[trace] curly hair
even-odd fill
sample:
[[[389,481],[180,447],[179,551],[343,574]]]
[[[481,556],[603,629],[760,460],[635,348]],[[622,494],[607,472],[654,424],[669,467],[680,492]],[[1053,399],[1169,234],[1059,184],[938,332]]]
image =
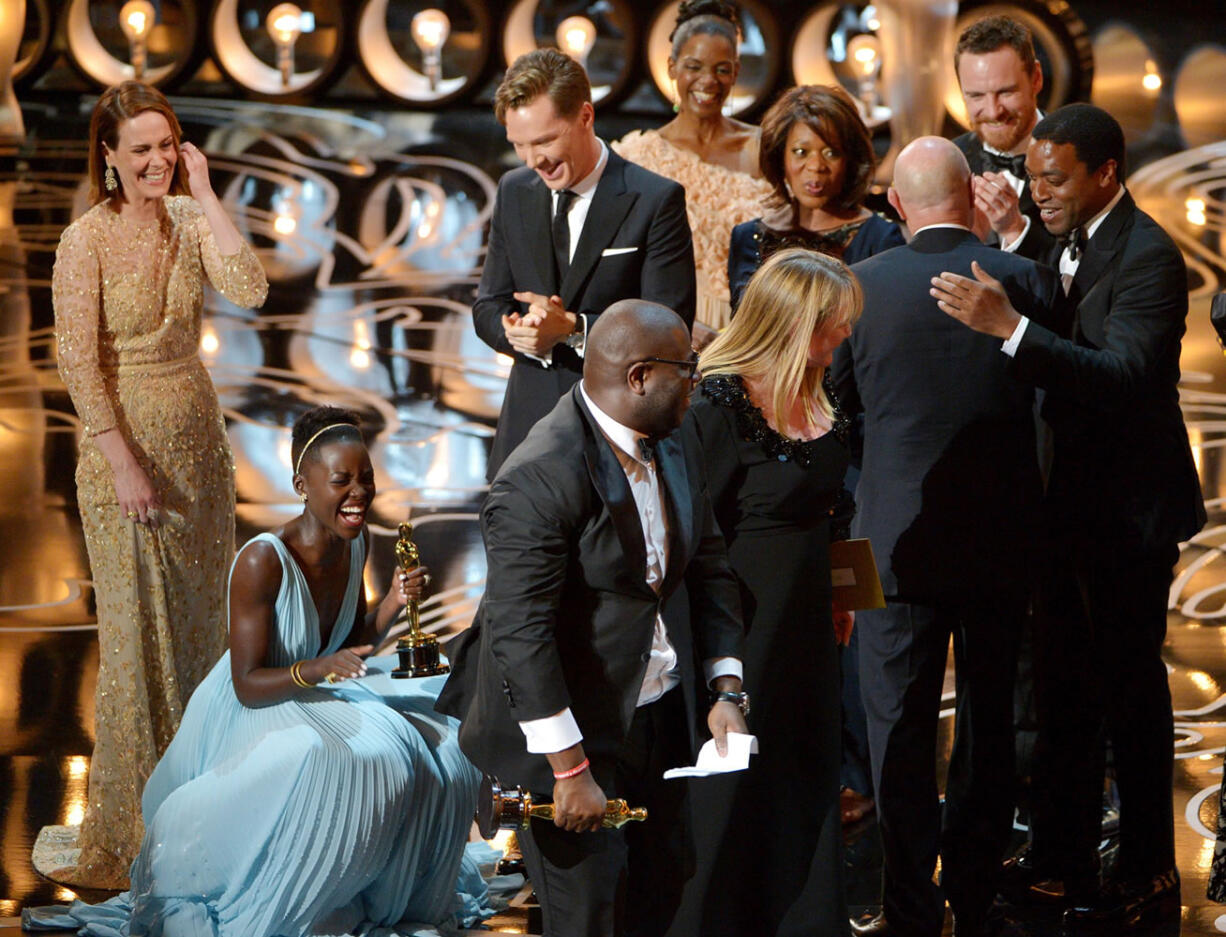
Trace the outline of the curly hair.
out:
[[[788,133],[797,122],[804,123],[830,146],[843,153],[847,165],[842,190],[829,201],[835,211],[847,211],[859,206],[867,193],[876,164],[871,138],[850,95],[841,86],[803,85],[789,89],[771,106],[762,119],[759,161],[761,173],[774,189],[772,200],[779,207],[793,203],[786,184],[785,155]]]
[[[297,475],[306,456],[309,460],[318,460],[321,443],[311,444],[315,437],[326,429],[329,430],[326,442],[364,442],[360,429],[361,419],[357,412],[332,406],[317,406],[303,413],[293,424],[291,439],[291,460]]]
[[[701,34],[724,37],[736,51],[741,31],[740,12],[735,4],[726,0],[683,0],[679,7],[674,27],[669,36],[671,47],[671,58],[678,59],[684,46],[693,36]]]

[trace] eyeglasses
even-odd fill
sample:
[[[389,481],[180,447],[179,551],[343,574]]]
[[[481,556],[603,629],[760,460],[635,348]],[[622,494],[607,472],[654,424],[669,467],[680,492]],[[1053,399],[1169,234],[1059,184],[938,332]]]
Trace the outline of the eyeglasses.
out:
[[[684,368],[688,371],[687,378],[692,381],[695,380],[699,370],[699,355],[696,351],[689,360],[680,360],[663,358],[654,356],[641,359],[644,362],[652,362],[669,364]]]

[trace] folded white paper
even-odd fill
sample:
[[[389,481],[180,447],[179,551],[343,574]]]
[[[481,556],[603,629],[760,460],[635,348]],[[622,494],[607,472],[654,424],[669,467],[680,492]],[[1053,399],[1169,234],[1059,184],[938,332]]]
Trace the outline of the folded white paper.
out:
[[[717,752],[714,739],[707,741],[701,748],[695,765],[670,769],[664,772],[663,779],[670,779],[692,777],[705,777],[717,774],[745,770],[749,765],[750,754],[758,752],[757,736],[730,732],[727,736],[727,755],[721,758]]]

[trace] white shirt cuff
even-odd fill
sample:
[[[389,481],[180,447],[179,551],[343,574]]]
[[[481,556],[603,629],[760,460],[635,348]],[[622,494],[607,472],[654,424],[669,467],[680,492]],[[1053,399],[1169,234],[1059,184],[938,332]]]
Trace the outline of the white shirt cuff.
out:
[[[1009,244],[1001,243],[1000,249],[1006,252],[1015,252],[1024,240],[1030,229],[1032,219],[1028,216],[1023,215],[1024,225],[1022,233],[1013,241]]]
[[[1003,344],[1001,349],[1003,353],[1010,357],[1014,357],[1017,351],[1023,336],[1030,321],[1028,317],[1022,316],[1020,320],[1012,334]]]
[[[707,685],[709,688],[715,679],[722,676],[733,676],[739,679],[743,679],[743,668],[741,660],[733,657],[710,658],[702,662]]]
[[[550,754],[565,750],[581,742],[583,737],[569,707],[554,715],[540,719],[518,722],[527,740],[527,752],[535,754]]]

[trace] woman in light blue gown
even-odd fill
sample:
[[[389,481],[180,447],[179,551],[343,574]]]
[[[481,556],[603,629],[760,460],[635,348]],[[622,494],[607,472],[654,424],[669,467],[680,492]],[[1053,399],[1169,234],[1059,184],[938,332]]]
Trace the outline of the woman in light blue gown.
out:
[[[461,754],[455,738],[457,722],[432,711],[442,679],[392,680],[389,659],[362,659],[383,636],[406,599],[420,595],[425,571],[402,574],[377,609],[368,615],[362,574],[369,542],[365,519],[375,492],[373,469],[352,412],[317,407],[295,423],[293,441],[294,485],[304,503],[303,514],[278,530],[255,537],[238,553],[229,579],[230,648],[192,696],[177,734],[146,785],[142,806],[147,832],[131,871],[131,890],[103,904],[27,910],[27,927],[74,929],[102,937],[148,934],[169,937],[297,937],[301,935],[389,935],[446,932],[484,917],[485,884],[463,851],[473,816],[479,774]]]

